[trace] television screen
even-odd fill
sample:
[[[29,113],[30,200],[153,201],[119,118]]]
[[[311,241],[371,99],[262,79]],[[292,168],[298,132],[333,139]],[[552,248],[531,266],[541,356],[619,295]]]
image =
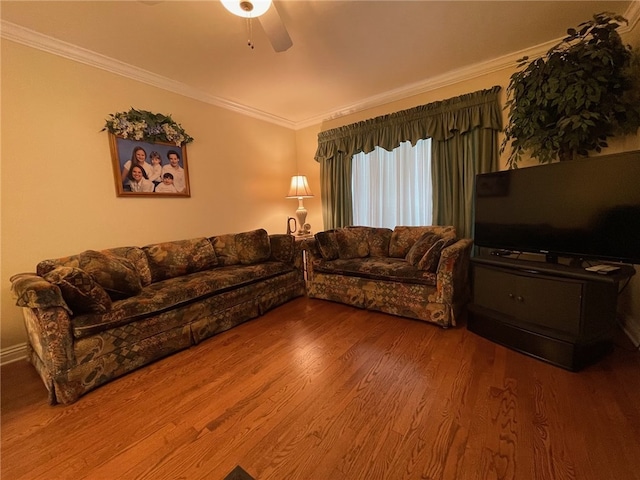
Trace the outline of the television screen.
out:
[[[488,248],[540,253],[561,256],[619,261],[640,264],[640,151],[620,154],[567,161],[557,163],[477,175],[475,195],[475,225],[474,240],[476,245]]]

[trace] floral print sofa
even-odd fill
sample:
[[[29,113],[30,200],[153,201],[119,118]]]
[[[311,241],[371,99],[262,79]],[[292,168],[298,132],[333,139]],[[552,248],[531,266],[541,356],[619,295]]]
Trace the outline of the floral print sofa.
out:
[[[468,271],[472,245],[472,239],[457,239],[454,226],[398,226],[394,229],[366,227],[349,227],[317,233],[314,238],[306,240],[303,245],[306,252],[307,293],[309,297],[335,301],[359,307],[431,322],[446,328],[456,325],[456,320],[467,304],[470,292]]]
[[[28,338],[28,357],[41,376],[49,392],[50,403],[72,403],[85,393],[115,378],[160,358],[189,347],[305,293],[301,255],[291,235],[270,235],[261,230],[153,244],[143,247],[122,247],[99,251],[88,250],[76,255],[39,262],[37,272],[12,276],[12,291],[23,311]]]

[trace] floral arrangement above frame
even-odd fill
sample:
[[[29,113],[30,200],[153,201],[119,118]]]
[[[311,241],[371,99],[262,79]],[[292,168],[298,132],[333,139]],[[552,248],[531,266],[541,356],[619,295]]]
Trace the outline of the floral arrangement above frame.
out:
[[[114,114],[110,114],[102,131],[107,130],[114,135],[127,139],[144,140],[142,141],[171,143],[180,146],[184,145],[193,141],[194,139],[186,133],[182,126],[174,121],[170,115],[156,114],[148,111],[135,109],[131,108],[128,112],[118,112]]]
[[[117,196],[175,196],[190,197],[190,191],[187,161],[186,143],[193,141],[180,125],[173,121],[170,116],[132,109],[128,112],[121,112],[110,115],[103,130],[108,130],[116,190]]]

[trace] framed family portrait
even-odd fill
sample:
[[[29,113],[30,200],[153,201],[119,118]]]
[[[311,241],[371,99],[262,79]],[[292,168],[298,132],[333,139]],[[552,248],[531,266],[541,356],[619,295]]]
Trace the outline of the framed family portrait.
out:
[[[116,191],[118,196],[144,197],[142,196],[190,197],[190,191],[186,145],[176,146],[175,144],[125,138],[109,133],[109,138]]]

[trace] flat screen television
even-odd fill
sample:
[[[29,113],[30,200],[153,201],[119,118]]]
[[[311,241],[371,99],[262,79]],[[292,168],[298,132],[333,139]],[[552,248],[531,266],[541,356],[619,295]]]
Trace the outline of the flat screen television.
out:
[[[640,151],[629,152],[476,175],[474,241],[477,246],[500,250],[546,254],[550,262],[559,257],[591,259],[640,264]]]

